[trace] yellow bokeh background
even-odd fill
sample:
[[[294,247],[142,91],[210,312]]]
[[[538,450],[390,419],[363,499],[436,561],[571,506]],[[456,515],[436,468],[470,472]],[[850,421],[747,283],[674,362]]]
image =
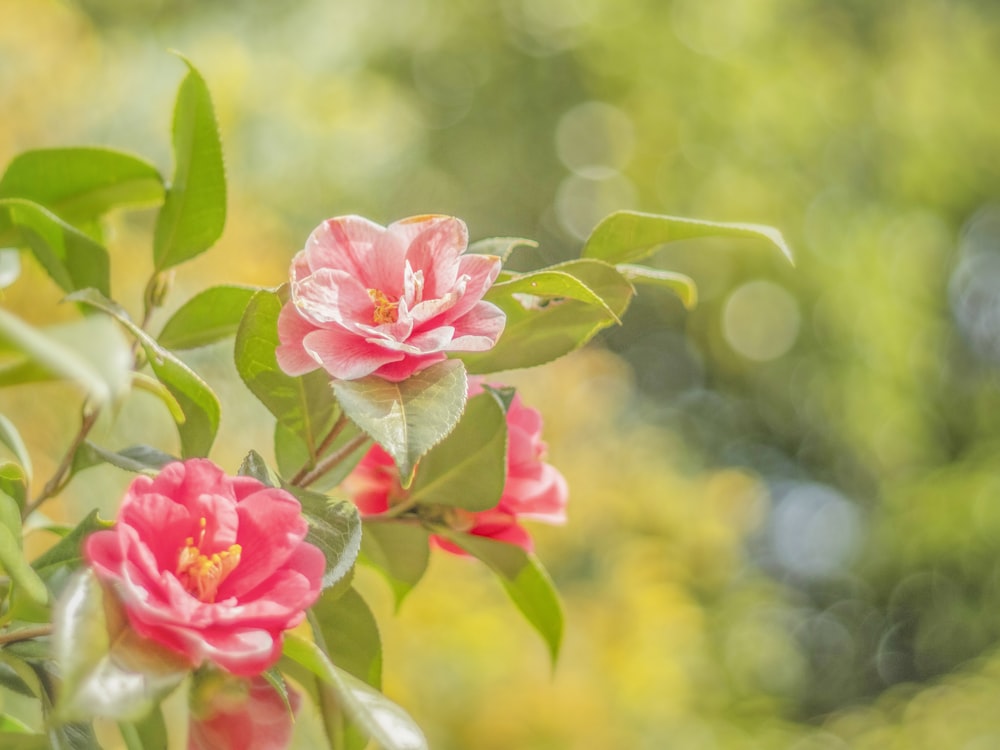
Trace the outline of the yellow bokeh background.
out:
[[[523,269],[571,257],[598,218],[618,208],[779,226],[797,253],[793,269],[768,248],[748,241],[678,243],[652,261],[694,277],[701,304],[688,313],[663,290],[642,289],[625,326],[553,365],[505,376],[545,417],[549,455],[571,484],[569,523],[563,528],[533,527],[539,555],[560,589],[566,615],[566,641],[557,666],[484,568],[435,551],[426,578],[396,612],[379,576],[363,568],[355,580],[383,628],[385,692],[413,714],[436,750],[605,748],[986,749],[1000,745],[1000,462],[1000,129],[1000,7],[987,0],[828,3],[821,0],[474,0],[233,2],[180,0],[0,0],[0,164],[29,148],[98,143],[141,153],[170,174],[170,109],[184,66],[166,50],[178,49],[201,69],[212,92],[226,155],[230,207],[224,237],[210,252],[177,270],[168,304],[153,328],[191,294],[217,282],[277,285],[308,232],[327,216],[358,212],[384,224],[412,213],[443,212],[466,219],[472,237],[521,236],[540,240],[511,261]],[[183,354],[221,396],[224,421],[212,458],[232,470],[252,447],[270,456],[271,423],[236,377],[226,345]],[[79,395],[62,385],[0,391],[0,410],[24,432],[40,478],[55,469],[79,416]],[[107,226],[115,297],[134,312],[151,269],[151,211],[111,215]],[[177,453],[177,438],[161,403],[141,392],[97,426],[93,439],[114,449],[140,441]],[[76,315],[42,271],[27,260],[18,283],[2,291],[0,303],[36,325],[62,324]],[[129,476],[101,467],[81,476],[47,513],[69,523],[95,506],[110,517]],[[297,745],[311,747],[318,728],[307,713]],[[1,710],[33,719],[27,705],[5,696]]]

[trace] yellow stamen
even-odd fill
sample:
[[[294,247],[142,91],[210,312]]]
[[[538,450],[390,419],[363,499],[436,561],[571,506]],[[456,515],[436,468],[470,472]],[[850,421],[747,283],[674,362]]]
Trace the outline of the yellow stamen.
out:
[[[218,589],[228,576],[239,564],[242,550],[241,545],[233,544],[228,549],[208,555],[203,554],[200,549],[203,544],[206,531],[206,518],[200,518],[201,528],[197,545],[193,537],[188,537],[185,541],[185,546],[180,550],[176,571],[176,575],[186,590],[204,602],[214,602]]]
[[[367,290],[369,296],[374,304],[373,320],[376,325],[387,323],[395,323],[398,318],[398,302],[392,302],[385,293],[377,289],[372,288]]]

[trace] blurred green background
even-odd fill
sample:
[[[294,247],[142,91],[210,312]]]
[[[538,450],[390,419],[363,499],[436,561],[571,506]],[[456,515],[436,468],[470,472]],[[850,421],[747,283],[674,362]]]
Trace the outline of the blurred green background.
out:
[[[169,117],[183,65],[164,50],[179,49],[199,66],[212,90],[223,133],[230,190],[230,216],[221,245],[178,272],[173,304],[220,280],[276,285],[309,231],[327,216],[358,212],[382,223],[415,213],[444,212],[465,218],[472,236],[521,235],[542,243],[514,259],[524,269],[572,256],[599,217],[618,208],[778,226],[797,252],[797,268],[786,267],[770,248],[747,241],[682,243],[661,251],[656,262],[696,278],[702,302],[689,314],[663,292],[644,292],[620,328],[582,354],[508,378],[546,415],[550,454],[573,488],[568,527],[537,529],[538,551],[563,593],[568,625],[563,658],[552,674],[542,646],[484,569],[437,553],[426,580],[396,614],[381,580],[363,570],[359,583],[383,624],[386,692],[412,712],[437,750],[587,748],[936,748],[983,750],[1000,745],[1000,303],[1000,6],[991,0],[730,0],[472,0],[225,2],[221,0],[0,0],[0,164],[27,148],[95,142],[134,150],[170,172]],[[224,346],[190,357],[223,396],[223,433],[213,457],[233,469],[249,448],[267,449],[270,427],[236,377]],[[3,393],[0,407],[29,435],[42,477],[63,452],[79,405],[54,386],[45,404]],[[149,215],[140,211],[112,219],[116,296],[135,310],[149,269]],[[114,448],[139,439],[175,451],[173,430],[157,402],[140,396],[97,434]],[[72,315],[54,305],[60,294],[37,269],[30,268],[3,301],[36,323]],[[128,477],[102,468],[76,484],[60,511],[70,518],[97,504],[110,515]]]

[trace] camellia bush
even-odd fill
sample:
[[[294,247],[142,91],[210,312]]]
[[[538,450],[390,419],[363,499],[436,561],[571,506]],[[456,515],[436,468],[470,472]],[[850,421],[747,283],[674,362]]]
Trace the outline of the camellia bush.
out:
[[[320,222],[273,289],[213,284],[182,304],[157,331],[150,330],[155,311],[164,305],[172,269],[209,249],[222,233],[227,207],[222,151],[208,88],[190,63],[175,105],[173,124],[174,173],[168,179],[141,157],[103,148],[60,148],[26,152],[9,163],[0,184],[0,282],[17,284],[22,261],[38,263],[80,314],[70,326],[37,327],[0,308],[0,386],[22,387],[60,379],[78,385],[82,406],[78,427],[52,476],[34,477],[31,456],[13,421],[0,415],[0,564],[3,570],[0,622],[0,689],[39,702],[42,727],[0,715],[0,748],[96,748],[95,718],[117,727],[126,748],[162,748],[180,731],[191,748],[283,748],[291,743],[297,714],[306,701],[314,705],[331,748],[363,748],[371,739],[387,750],[426,748],[419,726],[380,692],[382,656],[376,620],[351,581],[357,563],[381,572],[399,604],[422,577],[431,554],[459,555],[489,568],[557,660],[563,624],[556,590],[534,551],[527,521],[563,524],[571,491],[558,469],[546,462],[541,414],[494,373],[546,364],[586,344],[600,329],[619,324],[639,286],[666,287],[694,305],[695,287],[685,276],[641,265],[662,242],[708,236],[759,238],[791,257],[779,233],[767,227],[618,212],[599,222],[576,259],[529,272],[506,270],[505,261],[527,238],[490,238],[471,243],[462,220],[437,214],[402,219],[385,227],[353,215]],[[209,458],[221,419],[219,398],[178,353],[229,339],[247,398],[257,398],[274,417],[274,445],[248,454],[240,466],[219,466]],[[115,302],[101,220],[112,209],[159,206],[152,241],[153,267],[138,315]],[[90,439],[101,413],[115,414],[136,389],[156,395],[177,426],[180,456],[146,443],[116,449]],[[91,512],[72,526],[55,526],[38,510],[101,463],[135,474],[112,521]],[[188,726],[167,726],[161,702],[177,690],[187,691]],[[38,556],[25,554],[25,529],[46,529],[56,541]]]

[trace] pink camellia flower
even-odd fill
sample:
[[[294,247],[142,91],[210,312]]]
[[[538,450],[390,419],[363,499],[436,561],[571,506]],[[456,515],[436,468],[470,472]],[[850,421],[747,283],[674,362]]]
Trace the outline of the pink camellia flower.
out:
[[[356,215],[329,219],[312,232],[304,249],[294,257],[291,268],[291,299],[282,309],[277,325],[281,344],[276,350],[278,365],[291,376],[301,375],[321,367],[335,379],[352,380],[372,374],[396,382],[446,358],[448,352],[479,352],[492,348],[503,329],[506,317],[498,307],[481,299],[500,272],[501,262],[497,256],[464,254],[468,240],[466,225],[458,219],[444,216],[422,216],[405,219],[384,227]]]
[[[185,656],[194,667],[208,662],[239,676],[258,675],[280,658],[283,631],[300,623],[320,592],[325,559],[321,551],[304,540],[308,528],[297,500],[284,490],[268,487],[248,476],[229,477],[207,458],[167,464],[155,479],[140,475],[127,489],[115,528],[94,533],[85,541],[84,556],[99,578],[110,585],[122,601],[132,627],[141,635]]]
[[[288,686],[288,704],[268,680],[261,676],[249,678],[226,678],[221,675],[211,675],[193,695],[188,736],[188,750],[280,750],[290,745],[293,732],[293,719],[301,701],[298,692]]]
[[[448,508],[447,520],[455,530],[517,545],[530,552],[533,548],[531,537],[519,522],[524,519],[560,524],[565,522],[568,488],[565,479],[557,469],[544,461],[546,446],[541,439],[542,421],[540,412],[521,403],[520,396],[516,394],[507,413],[508,443],[506,480],[500,500],[494,508],[478,513],[455,508]],[[406,500],[407,492],[401,486],[397,469],[391,457],[379,445],[374,445],[342,484],[363,516],[377,515]],[[439,546],[458,555],[464,552],[446,540],[436,536],[432,539]],[[470,381],[470,397],[483,391],[480,381]]]

